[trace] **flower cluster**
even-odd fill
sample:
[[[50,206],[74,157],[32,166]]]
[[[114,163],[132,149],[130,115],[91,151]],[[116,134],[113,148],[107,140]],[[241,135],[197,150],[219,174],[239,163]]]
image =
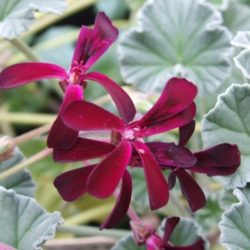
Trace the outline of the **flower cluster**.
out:
[[[181,190],[193,212],[205,205],[206,198],[202,190],[189,173],[193,172],[204,173],[208,175],[228,175],[235,172],[240,163],[240,158],[237,146],[224,143],[200,152],[193,153],[185,146],[194,131],[196,108],[194,101],[197,91],[196,85],[183,78],[173,78],[168,81],[159,98],[150,110],[139,119],[135,119],[136,112],[133,102],[123,89],[111,79],[98,72],[87,72],[91,67],[104,53],[117,38],[118,32],[103,12],[96,17],[94,29],[82,27],[78,39],[69,72],[57,65],[46,63],[22,63],[11,66],[2,71],[0,75],[0,88],[5,89],[21,86],[31,81],[52,78],[58,78],[65,94],[57,118],[50,131],[48,138],[48,147],[53,148],[53,158],[59,162],[70,162],[83,161],[95,159],[95,163],[62,174],[56,178],[55,185],[64,200],[73,201],[86,193],[102,199],[111,196],[118,188],[120,192],[113,210],[110,215],[100,227],[105,228],[111,228],[117,225],[127,212],[129,207],[132,193],[132,178],[127,168],[139,167],[143,169],[149,197],[150,206],[152,210],[160,208],[167,204],[169,197],[169,191],[175,184],[177,178],[180,184]],[[84,89],[87,85],[88,80],[95,81],[105,88],[112,98],[118,110],[120,117],[84,99]],[[163,240],[155,234],[146,241],[148,245],[155,243],[161,245],[162,249],[179,249],[168,243],[171,233],[178,222],[177,218],[171,218],[166,221],[165,233]],[[179,127],[179,145],[158,141],[148,141],[148,137],[166,132]],[[84,136],[84,131],[90,135],[95,131],[103,131],[110,134],[110,140],[98,140]],[[193,245],[180,249],[203,249],[203,242],[199,241]],[[165,178],[164,169],[170,170],[169,179]]]

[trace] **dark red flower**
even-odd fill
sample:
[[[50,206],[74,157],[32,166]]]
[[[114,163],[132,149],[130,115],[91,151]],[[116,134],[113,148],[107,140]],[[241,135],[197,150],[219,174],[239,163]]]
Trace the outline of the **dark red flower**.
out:
[[[202,151],[194,153],[190,152],[185,146],[194,131],[195,126],[195,122],[191,120],[191,122],[179,128],[180,135],[179,140],[179,144],[158,142],[154,142],[146,143],[155,156],[159,164],[163,168],[169,168],[172,170],[168,178],[170,189],[174,186],[176,181],[176,177],[178,178],[183,195],[187,200],[192,211],[196,211],[204,206],[206,202],[206,198],[201,188],[192,177],[189,172],[193,172],[204,173],[210,176],[220,175],[221,176],[230,175],[236,171],[240,164],[240,153],[237,146],[224,143]]]
[[[45,79],[56,78],[60,80],[60,84],[63,88],[65,92],[70,85],[80,85],[84,87],[86,86],[86,80],[92,80],[101,85],[111,96],[120,114],[124,121],[129,122],[133,117],[135,113],[135,108],[127,93],[117,84],[113,80],[99,72],[87,72],[91,67],[104,53],[113,43],[116,39],[118,35],[118,31],[112,24],[109,18],[102,12],[97,15],[93,30],[83,25],[80,31],[72,61],[71,66],[68,72],[58,65],[40,62],[26,62],[13,65],[3,70],[0,74],[0,89],[6,89],[18,87],[34,81]],[[54,148],[58,145],[63,148],[69,148],[76,142],[76,136],[73,136],[74,132],[63,125],[60,115],[55,122],[48,138],[48,147]],[[61,107],[61,112],[64,108],[65,104],[77,100],[68,98],[69,101],[64,101],[63,107]],[[57,138],[58,133],[53,132],[60,129],[61,133]],[[70,92],[79,92],[78,90],[71,88]],[[61,135],[64,131],[64,136]]]
[[[62,113],[62,118],[67,126],[78,131],[109,131],[113,133],[113,141],[114,145],[98,141],[88,140],[79,137],[77,143],[70,150],[54,149],[54,159],[61,162],[85,160],[100,157],[106,154],[106,157],[99,163],[92,167],[91,171],[85,172],[85,168],[73,170],[60,176],[56,179],[55,184],[64,199],[69,200],[68,197],[72,200],[87,192],[99,198],[105,198],[111,195],[115,191],[121,179],[124,184],[121,191],[127,198],[121,195],[117,201],[116,208],[122,209],[120,204],[127,202],[126,208],[128,208],[131,194],[131,185],[126,186],[130,179],[129,174],[126,170],[127,166],[131,160],[132,151],[136,152],[142,164],[148,189],[150,205],[151,209],[157,209],[163,206],[167,203],[169,196],[168,184],[153,154],[147,145],[143,142],[143,138],[152,135],[164,132],[184,125],[190,122],[193,118],[195,114],[195,105],[193,101],[197,91],[196,87],[191,83],[184,79],[172,78],[166,85],[160,97],[153,107],[139,120],[128,123],[111,113],[93,104],[86,101],[76,101],[67,106]],[[81,184],[85,186],[80,194],[77,184],[75,185],[79,177],[83,180]],[[75,193],[68,194],[68,190],[72,191],[74,189]],[[110,226],[108,221],[104,227]],[[72,184],[74,187],[65,187]],[[116,213],[117,209],[112,212]]]
[[[167,218],[165,223],[163,236],[161,236],[154,231],[151,227],[137,222],[131,222],[131,226],[133,234],[135,240],[138,245],[146,245],[147,250],[205,250],[205,241],[201,238],[197,238],[197,241],[190,245],[186,246],[174,246],[174,244],[170,241],[171,236],[180,220],[180,218],[178,217],[169,217],[171,218]]]

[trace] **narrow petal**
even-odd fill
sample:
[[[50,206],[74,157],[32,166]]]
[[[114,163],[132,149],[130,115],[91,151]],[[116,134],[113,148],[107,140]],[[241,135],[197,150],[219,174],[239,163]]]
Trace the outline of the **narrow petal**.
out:
[[[108,93],[109,93],[113,100],[116,105],[117,109],[119,112],[123,120],[127,123],[131,121],[134,117],[136,112],[134,105],[128,94],[116,83],[113,80],[102,74],[97,72],[93,72],[85,75],[85,79],[87,80],[91,80],[95,81],[104,87]]]
[[[61,114],[68,105],[73,102],[78,100],[82,100],[83,98],[83,91],[80,85],[68,85],[66,89],[64,97],[63,102],[60,108],[59,114],[52,126],[49,133],[47,140],[47,144],[49,148],[68,149],[72,147],[76,142],[78,137],[78,131],[75,130],[66,126],[63,121],[61,117]]]
[[[137,151],[141,159],[143,165],[145,178],[146,180],[149,197],[150,206],[152,210],[154,210],[163,207],[168,202],[169,196],[169,190],[167,182],[162,172],[160,167],[157,162],[154,156],[148,147],[143,143],[139,141],[134,141],[133,144]]]
[[[132,148],[131,144],[127,141],[123,140],[104,160],[97,165],[91,174],[88,179],[87,187],[87,191],[93,195],[99,198],[106,198],[112,194],[115,190],[119,182],[123,176],[131,156]]]
[[[191,105],[197,93],[197,89],[195,85],[183,78],[171,78],[167,83],[160,97],[153,107],[145,114],[141,120],[141,124],[146,124],[144,125],[155,123],[166,120],[172,117],[181,112]]]
[[[185,168],[189,167],[194,166],[197,160],[195,156],[188,149],[184,147],[175,145],[174,143],[154,142],[148,142],[150,143],[146,143],[146,144],[150,149],[154,155],[159,165],[167,167],[180,167]]]
[[[195,122],[193,119],[191,122],[179,128],[179,145],[181,146],[185,146],[188,141],[192,135],[195,129]]]
[[[87,179],[93,169],[94,169],[95,165],[91,165],[93,166],[89,166],[76,169],[66,172],[60,175],[55,179],[54,184],[61,196],[65,201],[73,201],[80,197],[81,196],[86,192],[86,187]]]
[[[124,127],[124,122],[120,118],[100,107],[94,104],[84,101],[76,101],[67,106],[65,110],[62,113],[62,117],[65,124],[71,128],[77,130],[84,130],[86,131],[91,130],[113,130],[122,131]]]
[[[142,123],[142,119],[138,122],[134,122],[134,126],[139,126],[140,128],[140,132],[141,136],[148,136],[165,132],[185,125],[192,121],[196,113],[196,107],[194,103],[191,104],[191,105],[182,111],[171,117],[159,119],[158,120],[154,119],[146,121]]]
[[[76,144],[75,142],[74,146],[69,149],[71,150],[66,150],[58,148],[53,149],[53,157],[55,161],[64,163],[71,162],[81,161],[91,159],[93,159],[104,156],[111,152],[115,147],[115,146],[109,143],[94,140],[81,138],[78,138]]]
[[[48,63],[32,62],[29,62],[25,63],[21,63],[10,66],[3,70],[0,74],[0,88],[5,89],[13,88],[30,83],[30,82],[45,79],[55,78],[60,79],[66,79],[67,77],[67,72],[61,67],[57,65]]]
[[[171,217],[166,219],[164,231],[163,242],[168,242],[177,224],[179,223],[180,219],[179,217]]]
[[[94,29],[91,29],[85,26],[82,26],[78,39],[76,47],[73,58],[72,63],[82,61],[85,67],[85,69],[89,69],[104,53],[113,43],[117,39],[118,35],[118,29],[112,25],[111,21],[102,11],[96,16],[95,22]]]
[[[102,229],[104,228],[109,229],[115,227],[122,219],[126,214],[129,208],[130,203],[132,194],[132,179],[128,171],[125,171],[124,175],[122,179],[122,184],[120,193],[118,197],[115,205],[111,213],[108,217],[102,224],[100,228]]]
[[[200,152],[198,152],[194,154],[197,159],[197,163],[189,170],[201,173],[205,173],[211,176],[218,175],[229,175],[234,173],[240,165],[240,153],[238,148],[236,145],[226,144],[228,143],[224,143],[213,147]]]
[[[178,177],[181,189],[183,195],[187,201],[192,211],[194,212],[201,208],[205,206],[206,200],[206,198],[201,188],[200,187],[190,175],[186,171],[182,169],[179,169],[175,171],[176,176]]]
[[[202,239],[197,240],[194,244],[187,246],[168,246],[163,249],[167,250],[204,250],[206,249],[205,246],[206,245],[204,240]]]

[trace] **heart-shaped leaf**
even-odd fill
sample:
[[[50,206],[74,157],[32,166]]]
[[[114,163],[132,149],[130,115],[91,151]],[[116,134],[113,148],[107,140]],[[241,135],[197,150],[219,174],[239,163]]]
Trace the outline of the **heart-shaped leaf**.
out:
[[[200,94],[203,95],[214,92],[223,82],[229,74],[230,70],[230,66],[226,58],[232,51],[230,46],[231,34],[225,27],[221,26],[222,20],[221,14],[209,4],[202,1],[184,0],[157,0],[153,1],[148,1],[141,10],[139,14],[139,24],[127,32],[120,41],[119,52],[121,64],[121,72],[126,82],[134,84],[143,91],[162,90],[167,80],[174,76],[179,76],[186,77],[198,85]]]
[[[42,250],[41,245],[46,241],[54,237],[56,229],[56,227],[62,223],[62,218],[58,212],[50,213],[47,212],[32,198],[17,194],[13,191],[0,187],[0,242],[6,244],[15,248],[19,250]]]
[[[202,122],[202,135],[204,143],[204,147],[207,148],[215,145],[219,143],[226,143],[237,144],[241,154],[241,164],[237,171],[232,175],[224,177],[216,177],[216,179],[222,182],[227,189],[233,189],[237,187],[244,187],[250,181],[250,114],[249,110],[250,104],[250,87],[248,84],[238,85],[235,84],[230,87],[227,90],[224,94],[220,95],[215,106],[204,118]]]
[[[36,11],[43,12],[47,12],[57,14],[61,14],[64,10],[66,8],[66,4],[65,0],[51,0],[47,1],[41,0],[0,0],[0,37],[6,38],[8,39],[12,39],[20,35],[22,32],[27,31],[35,19],[34,12]]]
[[[0,180],[0,186],[2,186],[6,188],[7,189],[11,189],[15,190],[18,194],[20,194],[33,197],[34,196],[35,186],[33,182],[30,173],[26,170],[24,170],[12,175],[6,179]],[[24,158],[23,154],[20,152],[18,148],[16,148],[13,153],[12,157],[9,159],[4,161],[0,161],[0,173],[8,169],[21,162]]]
[[[222,217],[222,221],[220,222],[219,227],[221,231],[221,236],[220,240],[223,246],[224,246],[229,250],[244,250],[249,249],[250,243],[250,237],[249,233],[250,229],[250,224],[248,223],[248,219],[250,216],[250,187],[248,186],[243,189],[235,189],[234,194],[238,199],[240,203],[233,204],[229,210],[224,213]]]

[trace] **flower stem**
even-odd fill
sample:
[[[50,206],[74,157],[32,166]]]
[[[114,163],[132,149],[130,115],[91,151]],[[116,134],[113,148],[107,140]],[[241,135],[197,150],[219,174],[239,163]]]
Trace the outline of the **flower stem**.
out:
[[[25,36],[33,34],[38,32],[49,26],[50,26],[59,21],[77,12],[94,4],[97,0],[74,0],[76,1],[72,1],[72,2],[63,14],[64,15],[44,15],[35,22],[29,30],[23,35]]]
[[[102,232],[99,228],[90,226],[70,226],[65,225],[58,227],[58,231],[61,232],[71,233],[78,236],[105,236],[115,238],[120,238],[128,234],[131,231],[125,230],[116,229],[114,230],[102,230]]]
[[[34,155],[20,163],[11,168],[0,173],[0,180],[6,179],[7,178],[21,171],[32,164],[46,157],[52,153],[52,149],[49,149],[47,148],[43,150]]]
[[[0,112],[0,121],[3,122],[8,122],[21,124],[25,124],[38,125],[52,123],[55,119],[56,118],[55,115],[45,114],[39,114],[21,113],[17,113],[13,112],[9,113],[4,112]]]
[[[20,144],[29,140],[35,137],[45,133],[49,131],[52,125],[51,124],[47,124],[35,129],[21,135],[14,138],[13,141],[16,145],[19,144]]]
[[[86,223],[94,219],[96,219],[96,217],[104,216],[111,211],[114,205],[113,203],[114,202],[98,206],[94,208],[91,208],[81,213],[75,215],[65,220],[64,224],[67,225],[74,225]]]
[[[21,40],[17,38],[11,40],[7,40],[15,47],[24,54],[27,58],[28,59],[32,61],[40,61],[39,59],[33,52],[26,43],[25,43]]]

